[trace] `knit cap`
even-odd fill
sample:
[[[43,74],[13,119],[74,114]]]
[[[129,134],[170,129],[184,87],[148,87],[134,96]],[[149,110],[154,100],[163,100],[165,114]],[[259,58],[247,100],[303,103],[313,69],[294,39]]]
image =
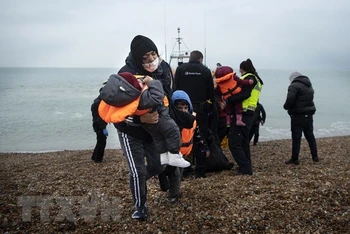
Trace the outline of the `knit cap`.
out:
[[[152,40],[147,37],[140,35],[136,35],[138,36],[135,36],[131,43],[130,47],[131,53],[137,64],[142,64],[142,59],[145,54],[151,51],[155,51],[158,55],[158,51],[156,46]]]
[[[228,66],[221,66],[217,68],[215,72],[215,76],[216,78],[220,78],[230,73],[233,73],[234,72],[232,68]]]
[[[141,87],[138,80],[137,79],[134,75],[129,72],[125,72],[117,74],[120,75],[122,77],[129,83],[138,90],[141,91],[142,88]]]

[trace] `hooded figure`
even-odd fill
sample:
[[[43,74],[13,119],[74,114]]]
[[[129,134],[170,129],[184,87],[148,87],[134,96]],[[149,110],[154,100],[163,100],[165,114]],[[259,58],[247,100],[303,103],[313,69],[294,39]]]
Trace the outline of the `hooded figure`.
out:
[[[309,114],[313,115],[316,110],[313,99],[314,99],[314,90],[311,83],[310,79],[298,72],[294,72],[288,77],[291,83],[289,87],[286,101],[283,107],[287,110],[289,115],[298,114]]]
[[[313,131],[313,116],[316,111],[315,105],[313,100],[314,98],[314,90],[312,86],[311,82],[309,78],[303,75],[298,72],[293,72],[289,77],[290,83],[286,100],[284,105],[284,109],[288,111],[291,119],[292,145],[292,154],[291,159],[284,163],[289,164],[299,165],[299,161],[298,161],[300,149],[301,139],[303,132],[305,137],[308,142],[312,157],[314,163],[319,161],[317,150],[317,146],[315,138]]]
[[[290,83],[292,83],[294,79],[300,76],[303,76],[298,72],[294,72],[290,74],[292,75],[289,76]]]

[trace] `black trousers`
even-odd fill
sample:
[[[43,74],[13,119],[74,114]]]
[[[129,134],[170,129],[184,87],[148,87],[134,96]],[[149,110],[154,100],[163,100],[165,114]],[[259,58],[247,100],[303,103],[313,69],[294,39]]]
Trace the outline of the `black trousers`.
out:
[[[228,138],[229,140],[229,147],[234,159],[237,163],[239,168],[239,173],[253,175],[252,167],[250,151],[249,139],[249,135],[251,128],[253,124],[253,117],[254,119],[253,113],[248,113],[244,112],[242,120],[247,126],[238,126],[234,123],[236,123],[236,115],[233,115],[231,122],[229,134]]]
[[[313,158],[317,158],[318,157],[316,140],[313,131],[313,115],[295,115],[291,116],[291,122],[292,144],[292,160],[298,160],[299,156],[302,133],[304,133],[304,135],[309,145],[310,150]]]
[[[254,144],[255,146],[258,142],[259,138],[259,130],[260,122],[256,123],[258,124],[253,124],[253,125],[250,131],[250,133],[249,140],[250,142],[254,135],[253,145]]]
[[[210,136],[210,132],[208,112],[210,112],[205,108],[203,107],[203,103],[194,103],[193,106],[194,110],[196,113],[196,120],[199,127],[200,132],[204,140],[208,141]],[[193,155],[195,159],[195,171],[196,175],[204,175],[206,171],[206,165],[207,163],[206,156],[205,152],[201,152],[201,150],[195,143],[193,146]]]
[[[93,154],[91,158],[92,160],[97,161],[102,161],[104,156],[104,153],[106,145],[106,141],[107,137],[104,135],[102,130],[100,130],[96,132],[96,138],[97,140],[96,145],[94,149]]]

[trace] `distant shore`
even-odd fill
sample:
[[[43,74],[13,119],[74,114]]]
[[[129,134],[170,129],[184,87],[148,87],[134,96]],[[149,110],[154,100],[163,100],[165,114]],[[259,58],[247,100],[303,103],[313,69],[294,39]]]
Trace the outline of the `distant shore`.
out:
[[[131,195],[129,189],[129,179],[126,161],[119,149],[107,149],[103,163],[97,164],[90,160],[92,150],[58,151],[39,153],[0,153],[1,163],[0,178],[0,232],[55,233],[59,232],[92,233],[186,233],[196,233],[265,232],[274,232],[278,233],[293,232],[301,233],[316,232],[345,233],[349,231],[350,221],[350,136],[317,138],[320,163],[314,163],[311,158],[306,140],[303,140],[301,149],[299,166],[286,165],[284,161],[290,158],[291,150],[291,139],[259,142],[258,146],[251,147],[254,176],[234,176],[234,171],[225,171],[214,173],[208,173],[208,177],[203,179],[185,178],[181,185],[182,197],[176,205],[170,205],[167,201],[167,193],[160,191],[157,178],[151,178],[148,182],[148,203],[150,214],[148,221],[140,222],[131,219],[133,208]],[[88,219],[79,202],[84,198],[90,201],[97,198],[100,202],[97,211]],[[104,217],[103,198],[110,198],[108,215]],[[62,211],[63,204],[70,208],[72,212]],[[233,161],[230,153],[226,148],[225,152],[228,159]],[[61,200],[73,202],[69,206]]]

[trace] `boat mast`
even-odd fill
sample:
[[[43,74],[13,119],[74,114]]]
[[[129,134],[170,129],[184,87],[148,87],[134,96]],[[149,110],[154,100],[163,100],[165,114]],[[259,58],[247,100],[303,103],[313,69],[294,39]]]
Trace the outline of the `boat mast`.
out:
[[[177,28],[178,32],[178,37],[174,39],[176,39],[175,46],[174,44],[173,50],[170,56],[169,64],[171,64],[171,62],[173,58],[178,60],[178,66],[185,62],[183,60],[183,59],[191,57],[189,55],[189,50],[183,41],[183,40],[180,36],[180,27]],[[181,44],[184,44],[187,49],[188,50],[182,51],[181,48]],[[173,51],[177,43],[178,47],[178,51]]]

